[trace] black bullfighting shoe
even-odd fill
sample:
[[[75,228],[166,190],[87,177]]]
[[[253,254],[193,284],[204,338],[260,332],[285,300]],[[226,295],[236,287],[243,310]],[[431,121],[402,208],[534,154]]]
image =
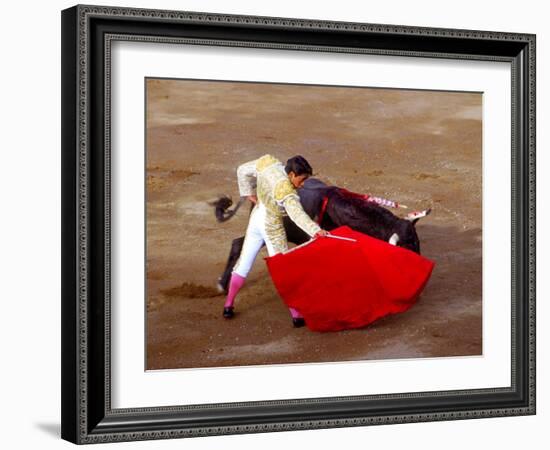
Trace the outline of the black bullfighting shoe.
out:
[[[304,318],[300,317],[301,318],[293,318],[293,325],[295,328],[299,328],[305,326],[305,322]]]
[[[223,313],[223,317],[227,319],[229,319],[233,317],[234,315],[234,307],[224,307]]]

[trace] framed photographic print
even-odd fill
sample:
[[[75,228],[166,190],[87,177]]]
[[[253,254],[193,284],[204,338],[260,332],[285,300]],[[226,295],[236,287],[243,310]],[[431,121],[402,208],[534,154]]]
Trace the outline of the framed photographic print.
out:
[[[76,444],[535,414],[535,35],[91,6],[76,6],[62,12],[62,256],[62,437]]]

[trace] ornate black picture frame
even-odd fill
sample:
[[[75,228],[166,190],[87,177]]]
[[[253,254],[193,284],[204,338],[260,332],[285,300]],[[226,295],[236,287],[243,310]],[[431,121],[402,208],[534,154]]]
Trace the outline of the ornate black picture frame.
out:
[[[88,6],[76,6],[62,12],[62,437],[76,444],[352,426],[535,414],[535,35],[524,34],[321,21]],[[117,40],[226,46],[329,52],[338,52],[507,62],[511,64],[512,136],[512,262],[511,386],[486,389],[339,397],[129,409],[111,408],[110,299],[110,45]]]

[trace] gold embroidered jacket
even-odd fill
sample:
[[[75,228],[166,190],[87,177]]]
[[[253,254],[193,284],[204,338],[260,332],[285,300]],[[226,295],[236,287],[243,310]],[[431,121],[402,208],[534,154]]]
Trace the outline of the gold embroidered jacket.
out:
[[[245,163],[238,167],[237,174],[240,196],[257,195],[258,199],[266,208],[266,231],[269,237],[277,240],[284,239],[284,251],[287,247],[285,234],[281,218],[287,213],[290,219],[310,236],[315,235],[321,228],[304,211],[295,188],[290,181],[284,169],[284,165],[276,158],[268,154],[263,156],[256,160]]]

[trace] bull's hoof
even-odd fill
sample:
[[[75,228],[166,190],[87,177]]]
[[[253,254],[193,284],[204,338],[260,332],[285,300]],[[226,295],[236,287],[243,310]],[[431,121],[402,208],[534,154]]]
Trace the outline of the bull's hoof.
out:
[[[293,318],[293,324],[294,328],[300,328],[304,326],[305,326],[305,322],[304,318],[300,317],[301,318]]]
[[[223,317],[227,319],[233,318],[234,316],[234,307],[224,307],[223,313]]]

